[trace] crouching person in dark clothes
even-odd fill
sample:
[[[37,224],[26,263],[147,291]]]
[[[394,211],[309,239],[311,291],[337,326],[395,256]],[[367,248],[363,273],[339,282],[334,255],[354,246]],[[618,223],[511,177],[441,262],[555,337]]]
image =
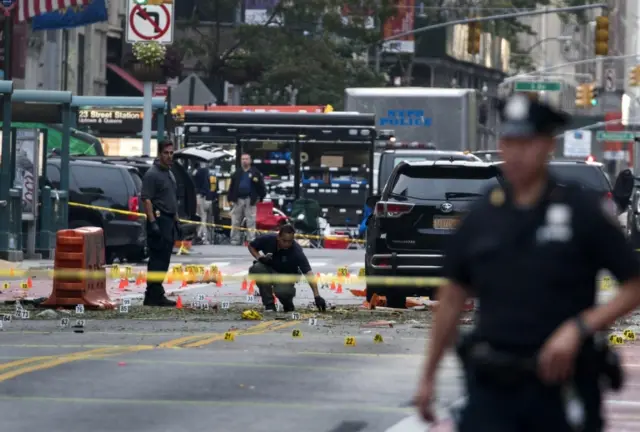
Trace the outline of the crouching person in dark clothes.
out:
[[[162,282],[164,275],[168,270],[175,240],[180,237],[180,229],[178,223],[178,211],[176,179],[170,169],[172,162],[174,150],[171,140],[159,143],[158,156],[153,165],[144,175],[141,195],[147,220],[147,244],[149,252],[148,271],[150,275],[147,285],[144,301],[145,306],[175,306],[175,302],[166,298]]]
[[[274,275],[274,281],[256,281],[266,311],[275,311],[274,293],[283,306],[285,313],[294,311],[293,299],[296,294],[295,283],[291,281],[278,281],[278,275],[297,275],[301,272],[305,275],[314,295],[316,305],[321,312],[326,311],[326,302],[319,294],[318,288],[313,272],[301,246],[294,240],[295,230],[291,225],[284,225],[277,234],[268,234],[259,236],[249,244],[248,250],[256,260],[249,270],[249,274],[262,275]]]

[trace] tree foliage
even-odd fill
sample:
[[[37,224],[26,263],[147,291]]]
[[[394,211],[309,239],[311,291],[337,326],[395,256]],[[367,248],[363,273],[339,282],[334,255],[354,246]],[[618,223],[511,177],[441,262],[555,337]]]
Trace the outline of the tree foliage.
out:
[[[180,50],[186,57],[196,60],[196,68],[209,83],[227,81],[244,86],[245,103],[266,104],[290,103],[294,93],[298,104],[332,104],[340,107],[344,88],[351,85],[370,86],[385,85],[385,77],[370,68],[367,56],[372,47],[382,42],[381,25],[396,13],[396,2],[392,0],[281,0],[270,12],[266,22],[256,25],[233,23],[242,0],[195,0],[196,5],[189,20],[181,25],[189,36],[177,42]],[[422,0],[415,10],[421,26],[457,20],[476,15],[488,16],[533,9],[542,6],[559,6],[559,0]],[[528,46],[521,46],[518,36],[522,34],[536,35],[531,27],[516,18],[483,23],[483,31],[505,38],[511,43],[512,67],[525,70],[532,66]],[[563,0],[565,6],[592,2],[583,0]],[[416,35],[416,39],[428,36],[428,32]],[[564,19],[578,19],[566,15]]]
[[[375,86],[384,84],[384,78],[369,68],[365,56],[370,47],[380,41],[381,34],[372,23],[383,22],[396,12],[391,0],[306,0],[302,2],[282,1],[272,10],[266,23],[259,25],[236,25],[231,31],[219,22],[207,27],[197,25],[201,16],[216,17],[222,10],[236,7],[236,0],[210,0],[195,10],[188,27],[194,29],[195,37],[181,42],[181,46],[186,55],[198,59],[198,68],[210,79],[221,78],[233,83],[246,85],[245,97],[247,103],[289,103],[293,91],[299,104],[330,104],[340,106],[345,86],[358,84]]]

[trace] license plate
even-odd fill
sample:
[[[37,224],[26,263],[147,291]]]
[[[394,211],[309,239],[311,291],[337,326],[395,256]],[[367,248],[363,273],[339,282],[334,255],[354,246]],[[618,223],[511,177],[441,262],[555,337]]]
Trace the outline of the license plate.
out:
[[[459,223],[460,219],[455,217],[443,218],[437,217],[433,219],[433,225],[434,229],[440,229],[449,230],[456,229]]]

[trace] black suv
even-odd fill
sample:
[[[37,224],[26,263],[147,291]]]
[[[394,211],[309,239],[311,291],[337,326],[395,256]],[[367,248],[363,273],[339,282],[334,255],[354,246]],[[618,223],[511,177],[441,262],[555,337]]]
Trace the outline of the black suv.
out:
[[[142,182],[139,171],[134,167],[103,161],[95,161],[75,158],[70,161],[69,202],[134,212],[141,212],[141,201],[140,197]],[[108,263],[112,263],[115,257],[133,262],[142,261],[146,256],[146,231],[144,219],[141,217],[70,205],[68,222],[70,228],[89,226],[101,227],[104,231],[106,250],[105,256]],[[60,158],[48,158],[46,172],[48,181],[53,189],[60,189]]]
[[[482,196],[487,189],[502,182],[499,168],[494,164],[473,161],[439,160],[440,161],[400,162],[392,172],[380,196],[369,197],[368,204],[375,209],[367,222],[365,269],[367,276],[438,277],[442,275],[443,255],[447,239],[453,234],[458,224],[473,202]],[[367,297],[369,301],[374,293],[386,296],[388,307],[404,308],[407,295],[433,295],[433,288],[422,288],[414,286],[389,286],[367,283]]]

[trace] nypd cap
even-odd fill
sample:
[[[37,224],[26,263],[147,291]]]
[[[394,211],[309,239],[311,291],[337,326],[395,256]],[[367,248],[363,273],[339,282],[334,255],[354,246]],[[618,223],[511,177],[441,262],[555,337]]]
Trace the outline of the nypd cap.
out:
[[[535,136],[554,136],[557,130],[566,125],[569,121],[569,117],[566,113],[558,111],[548,105],[532,99],[522,94],[517,94],[502,102],[502,106],[500,111],[502,121],[500,129],[500,138],[527,138]]]

